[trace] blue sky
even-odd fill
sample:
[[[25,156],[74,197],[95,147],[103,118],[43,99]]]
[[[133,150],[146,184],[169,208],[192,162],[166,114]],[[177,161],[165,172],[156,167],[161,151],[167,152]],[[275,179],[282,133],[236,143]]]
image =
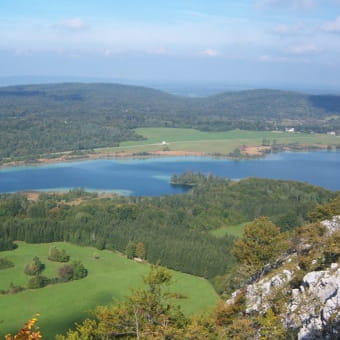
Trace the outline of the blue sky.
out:
[[[50,75],[123,79],[134,81],[185,82],[240,84],[304,84],[313,87],[323,86],[340,87],[340,0],[177,0],[166,1],[142,0],[60,0],[56,1],[36,0],[0,0],[0,76],[18,76],[23,75],[46,76]]]

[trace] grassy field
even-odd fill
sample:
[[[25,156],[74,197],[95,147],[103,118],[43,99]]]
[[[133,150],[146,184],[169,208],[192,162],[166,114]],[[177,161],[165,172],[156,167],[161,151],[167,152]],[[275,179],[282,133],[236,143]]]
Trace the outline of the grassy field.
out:
[[[120,147],[97,149],[97,152],[119,152],[123,151],[130,152],[141,152],[162,151],[165,146],[161,143],[166,140],[168,149],[175,151],[185,151],[209,153],[209,154],[218,153],[225,155],[231,152],[236,148],[242,146],[261,146],[263,139],[270,140],[271,144],[275,140],[279,144],[297,143],[301,145],[334,145],[340,143],[340,137],[323,134],[309,134],[280,132],[260,131],[247,131],[237,130],[222,132],[203,132],[193,129],[167,128],[139,128],[135,131],[147,139],[143,141],[137,141],[123,142]]]
[[[0,252],[0,257],[6,257],[15,263],[15,268],[0,270],[0,289],[7,289],[11,281],[16,285],[25,285],[29,278],[23,271],[26,264],[30,262],[33,256],[38,256],[46,266],[43,276],[55,277],[57,270],[62,264],[48,261],[47,256],[51,246],[56,245],[66,250],[73,260],[81,260],[90,273],[85,279],[61,284],[51,285],[41,289],[27,290],[17,294],[0,296],[0,340],[6,332],[13,332],[17,330],[30,318],[36,313],[40,313],[39,323],[45,339],[53,339],[55,334],[64,332],[76,322],[83,320],[96,305],[111,303],[112,299],[117,301],[129,295],[131,288],[143,287],[142,276],[149,272],[149,265],[137,263],[127,259],[123,256],[106,250],[102,251],[89,247],[82,247],[65,243],[35,244],[27,244],[19,242],[19,248],[13,251]],[[209,282],[201,278],[177,272],[173,272],[175,283],[172,290],[182,293],[189,298],[180,301],[185,313],[190,314],[207,311],[217,304],[218,297]],[[99,254],[99,259],[94,258],[94,252]]]
[[[224,236],[227,234],[239,237],[242,237],[244,228],[247,223],[242,223],[235,225],[225,226],[221,228],[210,231],[210,233],[214,236],[219,238]]]

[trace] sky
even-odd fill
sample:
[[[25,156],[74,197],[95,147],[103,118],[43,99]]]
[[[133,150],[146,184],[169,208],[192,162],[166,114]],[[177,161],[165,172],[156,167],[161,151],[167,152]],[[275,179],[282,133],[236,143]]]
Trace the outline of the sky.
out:
[[[287,85],[340,88],[340,0],[141,0],[0,0],[0,77],[27,76],[91,77],[146,82],[178,82],[268,85]]]

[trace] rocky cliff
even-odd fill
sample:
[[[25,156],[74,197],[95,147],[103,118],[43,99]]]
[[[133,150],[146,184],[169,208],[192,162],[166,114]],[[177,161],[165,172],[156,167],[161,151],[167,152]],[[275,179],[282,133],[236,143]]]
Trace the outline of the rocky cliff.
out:
[[[245,314],[250,315],[257,313],[262,316],[270,309],[279,314],[282,322],[299,340],[324,339],[340,339],[340,267],[339,262],[340,216],[336,216],[332,220],[328,220],[307,227],[302,232],[295,248],[291,253],[278,261],[279,265],[273,265],[271,270],[236,292],[232,296],[226,304],[233,304],[241,293],[245,295]]]

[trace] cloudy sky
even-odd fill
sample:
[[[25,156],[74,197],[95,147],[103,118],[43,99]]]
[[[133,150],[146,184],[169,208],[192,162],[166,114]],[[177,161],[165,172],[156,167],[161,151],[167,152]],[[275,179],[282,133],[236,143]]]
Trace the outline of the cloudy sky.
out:
[[[242,84],[298,84],[319,87],[323,86],[340,87],[340,0],[142,0],[0,0],[0,77],[29,75],[40,76],[66,76],[110,78],[137,81],[188,82]]]

